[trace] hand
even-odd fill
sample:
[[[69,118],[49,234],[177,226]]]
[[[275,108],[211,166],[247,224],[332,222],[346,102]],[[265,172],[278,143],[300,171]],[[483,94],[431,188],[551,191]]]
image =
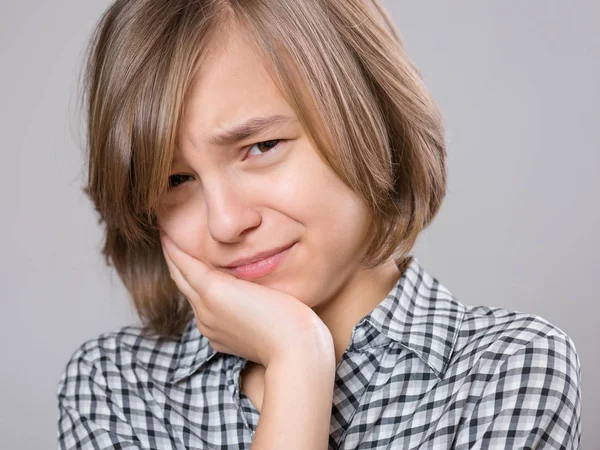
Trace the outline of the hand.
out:
[[[161,231],[161,237],[163,252],[168,265],[171,277],[193,308],[199,331],[208,338],[211,345],[216,351],[236,355],[260,364],[266,367],[273,358],[289,353],[291,349],[313,352],[325,351],[333,353],[333,341],[329,330],[314,311],[309,307],[290,295],[241,279],[209,267],[201,261],[182,251]]]

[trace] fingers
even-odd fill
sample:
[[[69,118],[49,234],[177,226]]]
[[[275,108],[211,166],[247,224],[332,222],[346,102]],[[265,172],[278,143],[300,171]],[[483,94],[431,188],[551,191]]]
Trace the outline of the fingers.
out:
[[[206,301],[206,292],[209,279],[214,278],[209,276],[211,269],[201,261],[189,255],[181,250],[165,235],[161,233],[161,238],[163,253],[169,269],[170,275],[183,295],[187,298],[193,309],[195,314],[198,328],[202,334],[208,338],[211,345],[215,350],[220,352],[231,353],[231,349],[218,340],[216,340],[210,324],[212,315]]]
[[[172,260],[168,252],[163,245],[163,253],[169,269],[170,274],[179,289],[190,302],[195,301],[197,296],[196,292],[194,290],[190,285],[181,272],[177,266]]]
[[[199,295],[203,295],[203,290],[208,285],[209,279],[209,274],[211,270],[208,266],[198,259],[193,257],[179,249],[164,233],[161,238],[165,252],[165,257],[170,259],[170,264],[176,269],[174,272],[179,274],[183,280],[185,280],[189,288],[196,291]]]

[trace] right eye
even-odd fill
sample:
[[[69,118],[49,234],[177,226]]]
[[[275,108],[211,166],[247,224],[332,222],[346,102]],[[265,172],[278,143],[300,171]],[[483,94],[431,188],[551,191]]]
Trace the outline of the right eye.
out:
[[[180,174],[174,174],[176,175],[171,175],[169,178],[169,190],[173,189],[182,184],[189,178],[192,176],[188,175]]]

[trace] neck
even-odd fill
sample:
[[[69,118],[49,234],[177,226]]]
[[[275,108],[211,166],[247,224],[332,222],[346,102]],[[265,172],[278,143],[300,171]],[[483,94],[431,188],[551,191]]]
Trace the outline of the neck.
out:
[[[387,262],[373,269],[368,270],[358,269],[352,276],[350,280],[334,298],[314,310],[329,329],[332,335],[335,347],[336,365],[341,361],[342,356],[350,342],[353,329],[360,319],[376,308],[392,289],[402,274],[391,256]]]

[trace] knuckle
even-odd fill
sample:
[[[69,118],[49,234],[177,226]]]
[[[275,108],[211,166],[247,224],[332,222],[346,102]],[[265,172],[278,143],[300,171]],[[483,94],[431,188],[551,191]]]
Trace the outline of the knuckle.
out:
[[[221,352],[224,350],[223,346],[216,341],[214,340],[209,340],[209,343],[212,348],[216,351]]]
[[[203,321],[197,319],[197,327],[200,332],[203,336],[208,337],[207,334],[209,333],[209,329],[208,328]]]
[[[214,315],[210,313],[207,311],[204,315],[203,320],[204,326],[208,329],[214,329],[217,324],[217,320],[215,319]]]

